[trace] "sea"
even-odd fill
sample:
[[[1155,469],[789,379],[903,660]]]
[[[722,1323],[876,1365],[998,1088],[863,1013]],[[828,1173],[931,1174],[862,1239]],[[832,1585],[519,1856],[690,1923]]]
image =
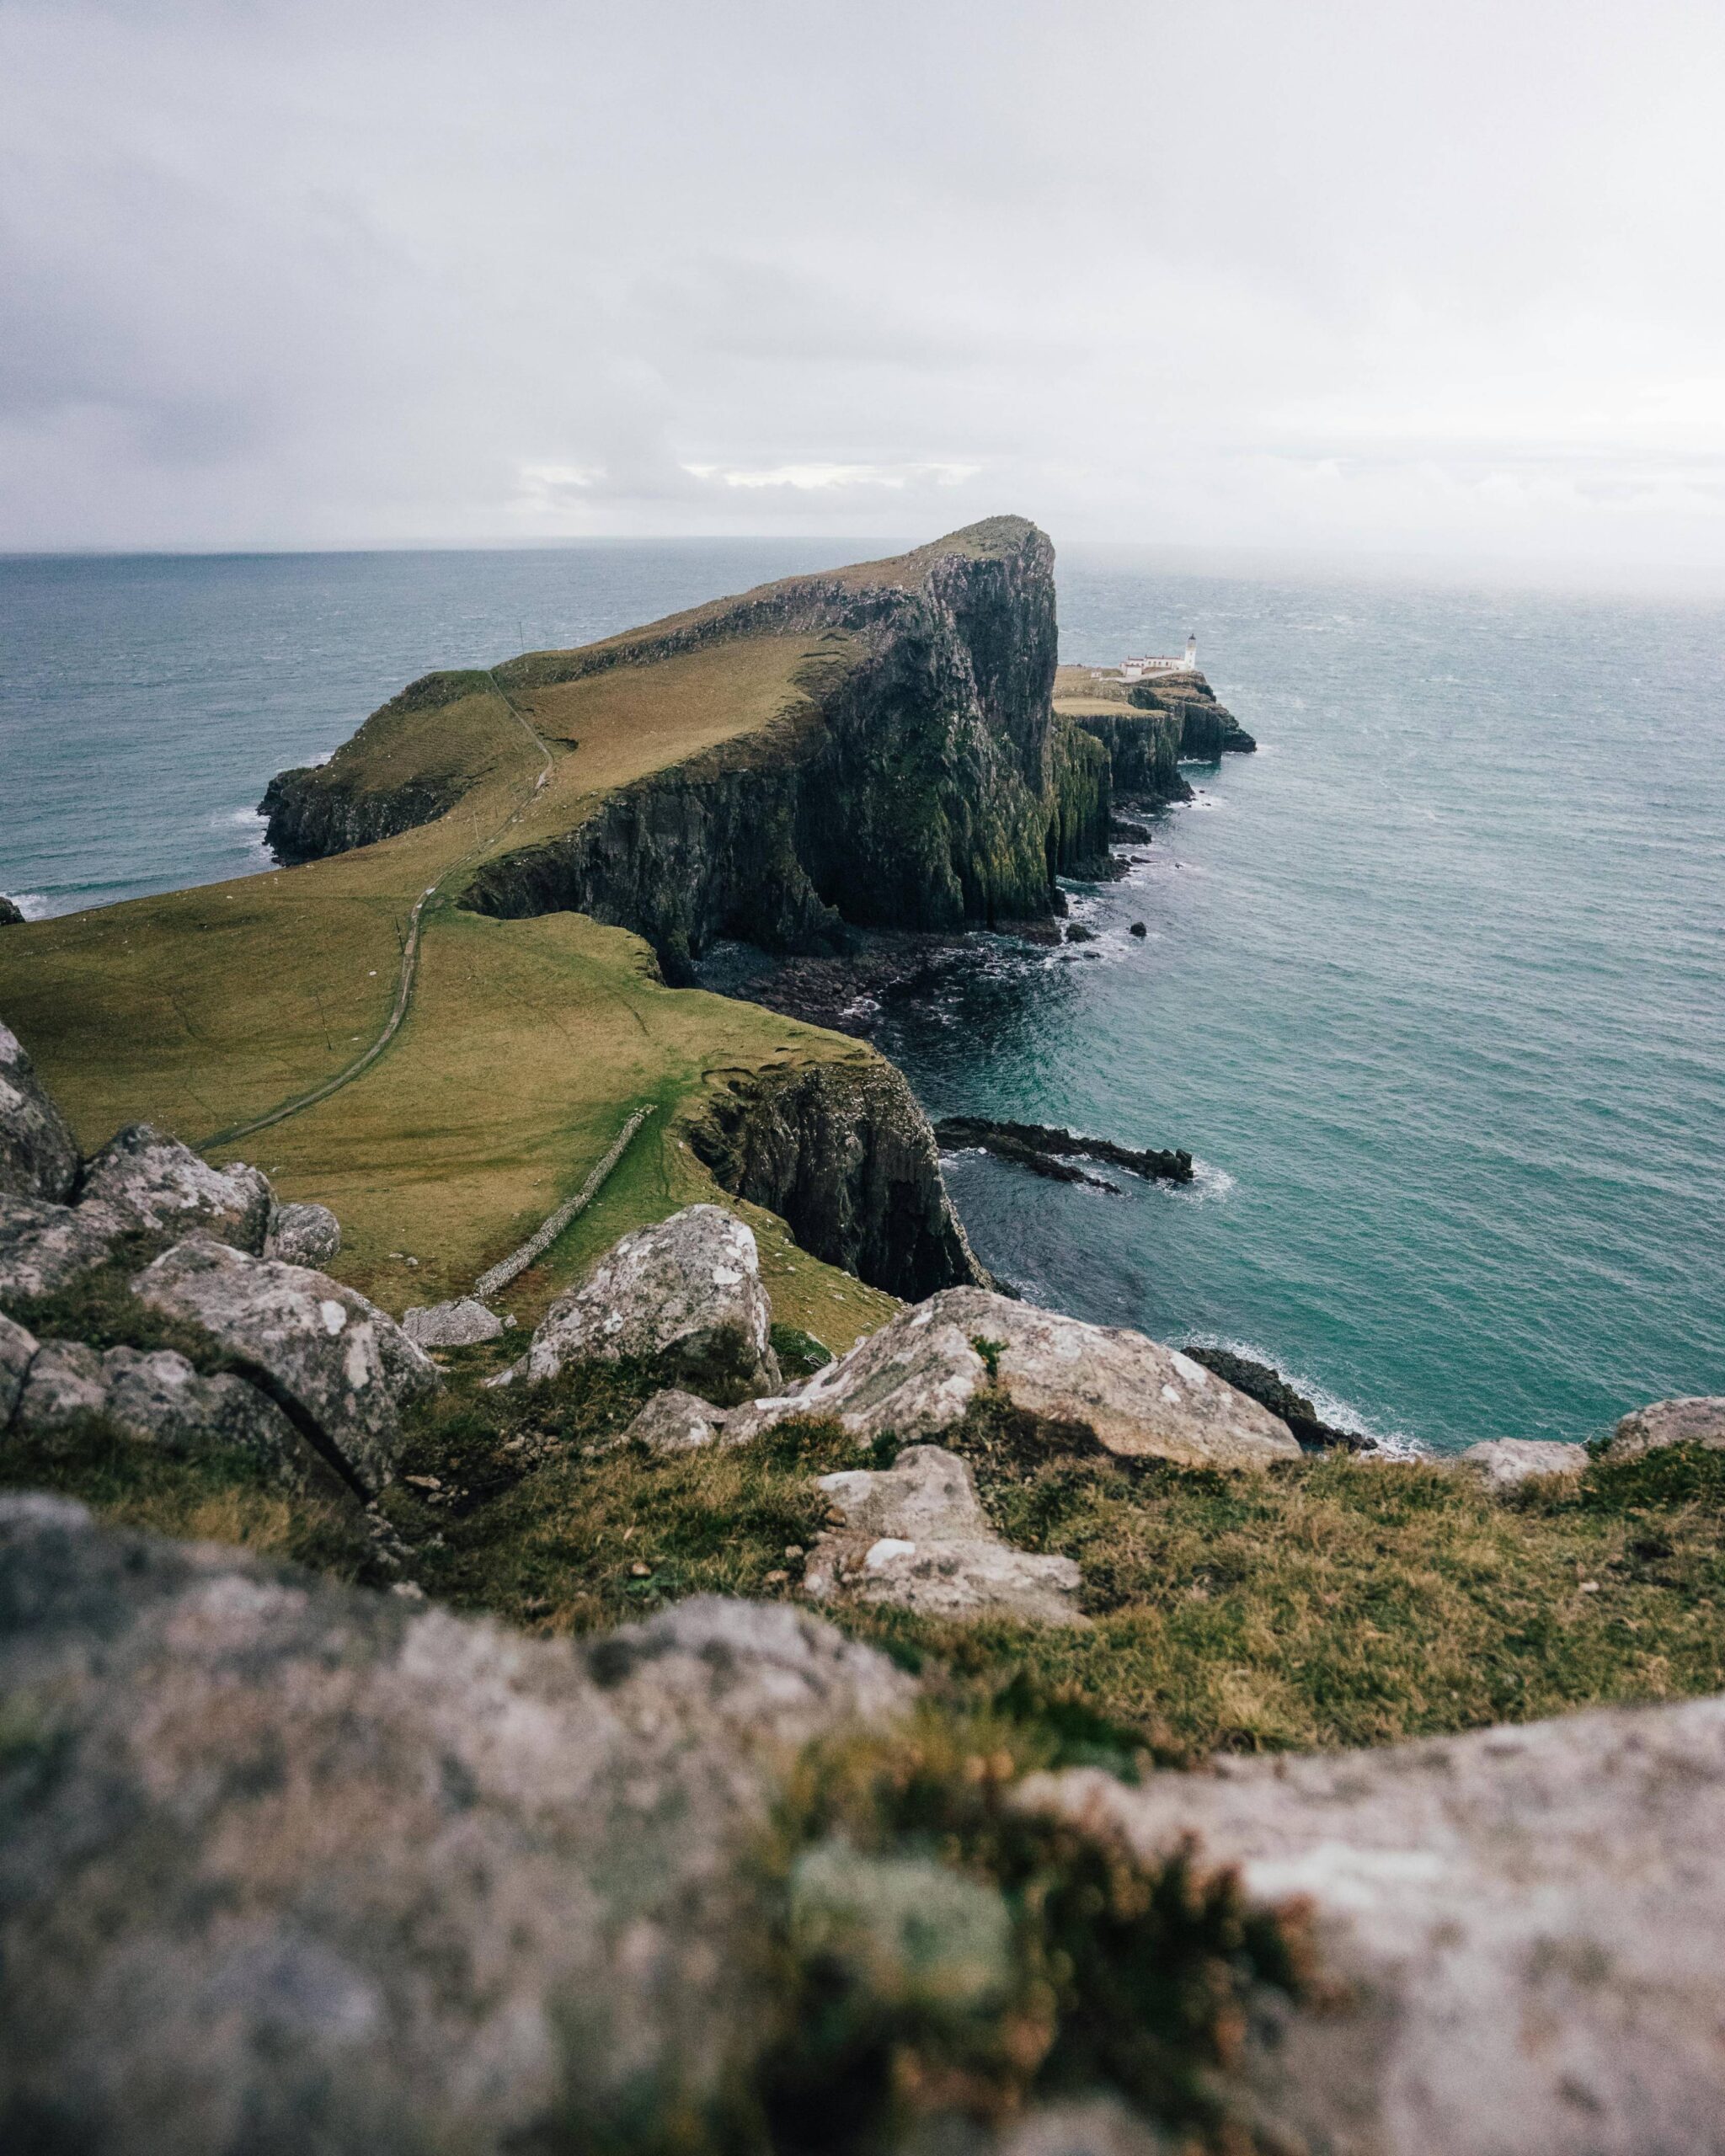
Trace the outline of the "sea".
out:
[[[1052,949],[982,935],[943,959],[932,998],[884,1003],[869,1026],[930,1108],[1064,1124],[1133,1144],[1188,1148],[1199,1168],[1187,1187],[1115,1177],[1115,1193],[1051,1183],[974,1152],[948,1161],[948,1182],[982,1260],[1030,1297],[1170,1341],[1225,1344],[1275,1364],[1328,1413],[1391,1444],[1445,1452],[1493,1436],[1587,1440],[1642,1401],[1725,1386],[1725,605],[1188,559],[1169,550],[1067,547],[1058,568],[1062,655],[1098,663],[1196,638],[1210,684],[1261,747],[1188,771],[1194,799],[1160,816],[1122,882],[1068,887],[1071,915],[1096,940]],[[582,543],[547,550],[0,558],[0,889],[38,917],[263,868],[257,799],[274,770],[326,757],[366,713],[417,674],[590,640],[703,599],[857,556],[856,544],[809,540]]]

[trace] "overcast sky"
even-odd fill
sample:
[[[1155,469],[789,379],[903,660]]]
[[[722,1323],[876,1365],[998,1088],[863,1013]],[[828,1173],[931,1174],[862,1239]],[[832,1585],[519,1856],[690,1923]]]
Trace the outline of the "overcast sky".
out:
[[[1001,509],[1031,514],[1060,537],[1725,568],[1725,9],[1721,0],[0,0],[0,548],[368,545],[612,533],[929,534]]]

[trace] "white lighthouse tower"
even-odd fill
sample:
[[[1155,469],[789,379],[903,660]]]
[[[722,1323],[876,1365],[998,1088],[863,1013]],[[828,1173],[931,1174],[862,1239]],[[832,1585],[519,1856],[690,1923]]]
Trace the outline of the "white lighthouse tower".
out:
[[[1185,645],[1184,664],[1185,670],[1194,672],[1197,669],[1197,645],[1195,635],[1188,634]]]

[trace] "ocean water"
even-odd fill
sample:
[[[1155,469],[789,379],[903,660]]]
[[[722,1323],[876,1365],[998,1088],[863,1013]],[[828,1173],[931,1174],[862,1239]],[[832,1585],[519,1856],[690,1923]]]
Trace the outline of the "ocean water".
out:
[[[1123,1183],[1118,1196],[1053,1185],[974,1154],[948,1164],[953,1190],[984,1259],[1034,1296],[1167,1338],[1225,1341],[1274,1360],[1338,1414],[1442,1450],[1488,1436],[1589,1438],[1641,1400],[1725,1385],[1725,606],[1185,571],[1165,555],[1071,547],[1059,568],[1065,655],[1101,661],[1195,632],[1211,684],[1263,746],[1192,776],[1198,800],[1167,814],[1127,881],[1071,893],[1098,941],[1054,952],[979,937],[945,965],[942,995],[924,1008],[888,1004],[877,1033],[931,1107],[1068,1123],[1133,1142],[1188,1146],[1201,1165],[1191,1188]],[[328,753],[365,712],[416,673],[587,638],[761,579],[846,558],[833,542],[709,542],[505,552],[0,562],[0,887],[44,912],[239,873],[262,864],[253,805],[272,770]]]

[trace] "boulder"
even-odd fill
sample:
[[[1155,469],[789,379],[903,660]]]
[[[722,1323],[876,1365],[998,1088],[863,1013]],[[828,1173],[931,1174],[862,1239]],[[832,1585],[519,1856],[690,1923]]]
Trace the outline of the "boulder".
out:
[[[51,1340],[42,1342],[29,1368],[15,1409],[13,1428],[26,1433],[52,1432],[104,1413],[107,1388],[99,1352],[81,1342]]]
[[[889,1471],[852,1470],[825,1476],[820,1481],[843,1524],[816,1542],[804,1573],[804,1590],[817,1599],[843,1598],[904,1607],[949,1620],[1008,1617],[1043,1624],[1087,1624],[1075,1604],[1082,1582],[1078,1566],[1069,1558],[1034,1555],[1012,1548],[994,1533],[981,1507],[968,1465],[959,1457],[932,1445],[905,1450]]]
[[[15,902],[8,897],[0,894],[0,926],[23,925],[26,917]]]
[[[39,1348],[35,1337],[23,1326],[0,1314],[0,1432],[3,1432],[11,1422],[31,1364]]]
[[[409,1339],[423,1348],[460,1348],[485,1342],[499,1337],[505,1329],[501,1319],[481,1300],[468,1295],[430,1306],[414,1306],[405,1310],[401,1320],[402,1329]]]
[[[697,1598],[585,1647],[457,1618],[413,1598],[346,1590],[225,1548],[97,1529],[80,1506],[33,1496],[0,1499],[0,1693],[13,1700],[0,1801],[4,1954],[0,1958],[0,2143],[99,2156],[211,2156],[315,2148],[328,2156],[451,2156],[451,2151],[675,2146],[767,2043],[766,1890],[746,1860],[794,1747],[905,1710],[914,1688],[885,1658],[792,1608]],[[804,1897],[811,1922],[839,1896],[814,1877]],[[980,1950],[994,1943],[981,1909],[966,1913]]]
[[[973,1400],[995,1381],[1014,1407],[1057,1429],[1083,1435],[1123,1457],[1156,1456],[1192,1465],[1240,1466],[1300,1457],[1300,1448],[1284,1423],[1192,1359],[1128,1330],[1095,1326],[981,1289],[955,1288],[908,1310],[790,1391],[740,1409],[726,1431],[726,1442],[741,1443],[789,1416],[834,1416],[851,1433],[869,1440],[891,1431],[902,1438],[932,1436],[960,1421]]]
[[[144,1353],[125,1347],[108,1350],[102,1358],[105,1396],[104,1414],[122,1433],[185,1456],[214,1449],[241,1450],[253,1454],[275,1480],[298,1488],[316,1476],[315,1455],[282,1409],[251,1384],[232,1374],[201,1374],[174,1350]]]
[[[621,1443],[639,1442],[654,1452],[669,1454],[695,1449],[711,1444],[723,1431],[729,1418],[728,1412],[685,1390],[673,1388],[655,1395],[642,1409],[622,1433]]]
[[[1383,1749],[1296,1758],[1217,1760],[1212,1774],[1156,1773],[1135,1790],[1090,1769],[1039,1777],[1017,1800],[1124,1833],[1140,1853],[1162,1852],[1195,1834],[1207,1862],[1240,1865],[1249,1896],[1309,1899],[1327,1996],[1305,2011],[1268,2004],[1253,2021],[1242,2066],[1269,2147],[1402,2156],[1650,2156],[1725,2150],[1725,1697],[1612,1710]]]
[[[183,1236],[200,1227],[234,1246],[255,1256],[262,1251],[274,1203],[269,1182],[260,1171],[238,1161],[214,1169],[185,1145],[143,1123],[122,1128],[90,1161],[82,1191],[85,1201],[104,1203],[143,1228]]]
[[[782,1380],[769,1340],[770,1311],[753,1234],[744,1223],[717,1206],[699,1203],[622,1238],[581,1286],[558,1299],[533,1336],[525,1363],[526,1374],[535,1381],[555,1376],[570,1362],[636,1358],[657,1361],[674,1377],[723,1400],[771,1389]]]
[[[1582,1445],[1562,1441],[1499,1439],[1477,1443],[1456,1456],[1459,1466],[1480,1476],[1494,1490],[1514,1486],[1531,1478],[1578,1476],[1589,1465],[1589,1456]]]
[[[270,1396],[324,1460],[369,1495],[391,1479],[400,1433],[399,1407],[441,1382],[434,1364],[393,1321],[361,1294],[312,1269],[251,1257],[209,1237],[197,1236],[164,1252],[134,1282],[132,1289],[148,1306],[198,1326]]]
[[[262,1252],[264,1257],[298,1264],[320,1267],[337,1255],[341,1248],[341,1229],[336,1215],[326,1206],[309,1202],[276,1202],[271,1205]]]
[[[68,1206],[0,1192],[0,1304],[53,1293],[108,1261],[118,1240],[136,1230],[134,1219],[99,1201]]]
[[[1685,1396],[1664,1400],[1635,1411],[1621,1420],[1605,1448],[1605,1457],[1614,1463],[1637,1456],[1653,1449],[1680,1444],[1696,1444],[1711,1449],[1725,1449],[1725,1396]]]
[[[68,1198],[76,1186],[81,1164],[81,1154],[71,1129],[37,1078],[31,1060],[13,1034],[0,1022],[0,1193],[56,1203]]]

